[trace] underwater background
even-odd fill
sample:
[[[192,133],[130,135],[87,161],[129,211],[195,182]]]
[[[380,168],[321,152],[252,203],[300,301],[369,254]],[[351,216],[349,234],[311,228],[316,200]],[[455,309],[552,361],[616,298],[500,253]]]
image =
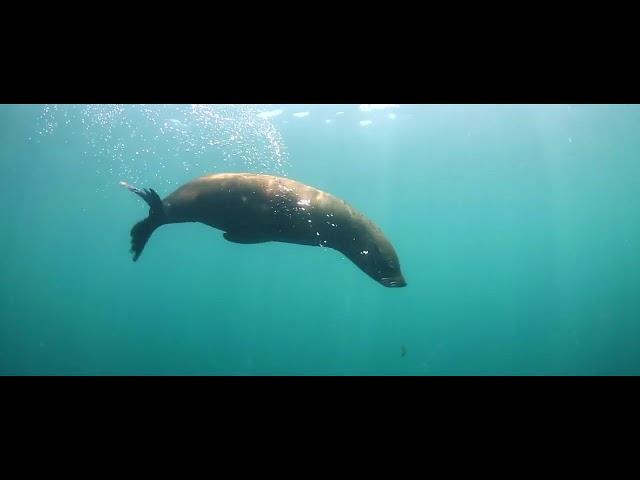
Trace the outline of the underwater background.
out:
[[[0,375],[638,375],[640,367],[640,106],[629,105],[0,105]],[[130,228],[149,213],[146,203],[119,185],[122,180],[166,196],[181,184],[199,175],[224,172],[256,172],[286,176],[339,196],[377,223],[395,246],[408,286],[393,290],[376,283],[335,250],[280,243],[241,245],[224,241],[221,232],[200,224],[166,225],[155,232],[136,264],[129,253]]]

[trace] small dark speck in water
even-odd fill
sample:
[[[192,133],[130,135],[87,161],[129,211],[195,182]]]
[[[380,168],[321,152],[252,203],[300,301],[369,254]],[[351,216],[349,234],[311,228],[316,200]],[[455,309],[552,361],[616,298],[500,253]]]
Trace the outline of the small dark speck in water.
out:
[[[404,344],[403,346],[402,344],[401,349],[401,357],[402,357],[406,356],[407,350]]]

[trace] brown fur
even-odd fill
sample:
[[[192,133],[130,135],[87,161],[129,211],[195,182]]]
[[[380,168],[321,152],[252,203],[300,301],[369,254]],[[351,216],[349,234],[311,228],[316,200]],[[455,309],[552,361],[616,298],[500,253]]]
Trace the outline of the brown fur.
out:
[[[147,235],[143,241],[132,232],[134,259],[139,256],[147,240],[155,228],[165,224],[189,222],[199,222],[224,231],[226,240],[238,243],[261,243],[271,241],[329,247],[341,252],[373,279],[387,287],[406,287],[395,250],[380,228],[362,214],[342,200],[326,192],[290,179],[266,175],[243,173],[226,173],[199,177],[185,184],[162,200],[162,212],[155,211],[154,220],[151,215],[136,226],[141,233]],[[125,185],[149,202],[145,195],[151,195],[152,190],[144,191]]]

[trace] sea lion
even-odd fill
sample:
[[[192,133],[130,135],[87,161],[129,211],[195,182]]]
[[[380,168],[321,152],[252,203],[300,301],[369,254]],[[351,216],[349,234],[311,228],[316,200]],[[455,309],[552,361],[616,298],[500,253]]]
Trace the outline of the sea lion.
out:
[[[378,226],[344,201],[326,192],[290,179],[268,175],[245,173],[223,173],[199,177],[183,185],[162,200],[153,189],[141,189],[124,182],[120,184],[142,198],[150,207],[148,217],[134,225],[131,231],[131,250],[134,262],[138,260],[149,238],[158,227],[166,224],[190,222],[198,222],[226,232],[222,235],[228,241],[243,244],[254,244],[273,241],[332,248],[341,252],[374,280],[387,287],[403,287],[407,285],[402,273],[397,255],[392,245]]]

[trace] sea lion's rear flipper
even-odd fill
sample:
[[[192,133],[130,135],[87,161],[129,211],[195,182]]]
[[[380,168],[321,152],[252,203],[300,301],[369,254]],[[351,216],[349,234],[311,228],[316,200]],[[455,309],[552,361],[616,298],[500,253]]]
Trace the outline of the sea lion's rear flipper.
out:
[[[245,244],[253,244],[269,242],[271,240],[254,232],[242,231],[234,231],[232,232],[226,232],[222,235],[226,240],[234,243]]]
[[[125,182],[120,182],[120,184],[137,195],[145,201],[150,206],[149,214],[147,218],[137,223],[131,230],[131,247],[130,252],[134,254],[133,260],[137,261],[152,233],[165,222],[165,215],[162,201],[157,193],[152,189],[141,189]]]

